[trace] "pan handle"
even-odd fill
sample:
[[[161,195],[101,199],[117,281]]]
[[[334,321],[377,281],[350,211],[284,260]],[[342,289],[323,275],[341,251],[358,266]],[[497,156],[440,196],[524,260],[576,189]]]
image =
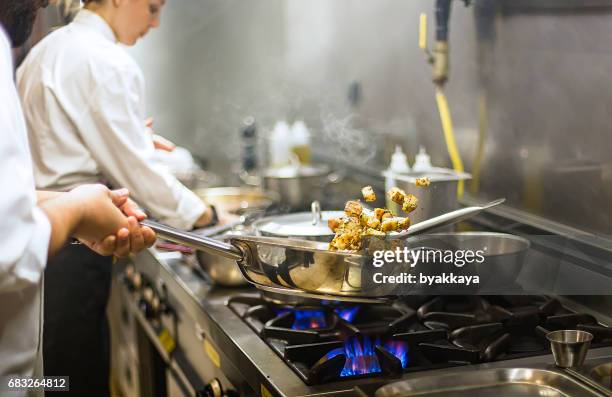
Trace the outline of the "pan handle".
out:
[[[195,233],[185,231],[178,229],[156,222],[149,220],[143,220],[140,225],[149,227],[157,233],[162,238],[197,249],[203,250],[213,254],[219,255],[237,261],[242,261],[244,256],[241,250],[231,244],[208,237],[201,236]]]

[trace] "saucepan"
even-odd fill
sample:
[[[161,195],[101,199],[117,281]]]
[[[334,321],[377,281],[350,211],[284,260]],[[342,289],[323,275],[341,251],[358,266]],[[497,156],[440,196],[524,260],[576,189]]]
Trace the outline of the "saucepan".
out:
[[[330,251],[327,242],[321,242],[288,238],[257,236],[233,236],[229,242],[221,241],[180,230],[145,219],[141,224],[151,227],[160,237],[236,261],[244,278],[261,290],[318,299],[360,302],[381,302],[394,297],[394,286],[387,284],[371,285],[365,281],[362,285],[362,275],[373,268],[373,257],[366,253]],[[491,205],[465,208],[427,220],[413,226],[415,232],[429,230],[436,225],[448,225],[454,220],[462,220],[474,215],[491,206]],[[389,267],[380,271],[394,272],[393,268]],[[402,241],[397,237],[392,241]]]

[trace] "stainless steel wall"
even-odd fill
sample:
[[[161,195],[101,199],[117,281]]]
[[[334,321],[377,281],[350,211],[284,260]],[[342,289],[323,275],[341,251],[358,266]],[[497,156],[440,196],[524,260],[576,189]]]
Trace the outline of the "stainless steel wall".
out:
[[[400,144],[413,157],[419,145],[425,145],[438,165],[449,165],[430,79],[431,70],[417,46],[418,14],[426,10],[431,18],[434,0],[176,0],[166,2],[161,28],[152,33],[131,51],[145,70],[148,82],[151,114],[157,119],[157,130],[208,159],[213,169],[227,174],[239,156],[239,126],[244,116],[255,115],[263,137],[278,119],[304,119],[315,132],[317,158],[352,166],[357,173],[374,174],[385,167],[394,144]],[[467,8],[455,1],[451,19],[451,77],[446,89],[464,162],[470,170],[478,142],[479,101],[486,103],[487,130],[479,197],[507,197],[512,206],[584,229],[606,233],[612,231],[612,132],[610,126],[612,103],[612,14],[609,5],[591,8],[570,8],[566,0],[521,2],[482,0]],[[350,103],[348,96],[351,85],[360,87],[361,101]]]

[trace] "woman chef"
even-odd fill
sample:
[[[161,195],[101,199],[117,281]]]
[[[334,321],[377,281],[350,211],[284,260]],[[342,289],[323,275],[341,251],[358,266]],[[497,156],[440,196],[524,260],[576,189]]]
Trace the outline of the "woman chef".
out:
[[[163,222],[182,229],[205,226],[216,222],[216,213],[168,172],[153,161],[154,143],[145,126],[145,86],[142,71],[120,44],[132,46],[152,28],[159,26],[160,11],[166,0],[84,0],[84,7],[70,24],[51,33],[31,50],[18,71],[17,81],[27,123],[34,165],[34,176],[37,187],[63,190],[80,184],[105,181],[111,185],[126,187],[137,202]],[[69,245],[49,265],[45,274],[45,342],[44,346],[45,376],[70,376],[70,392],[80,395],[109,396],[109,338],[105,312],[111,281],[109,259],[86,251],[82,246]]]

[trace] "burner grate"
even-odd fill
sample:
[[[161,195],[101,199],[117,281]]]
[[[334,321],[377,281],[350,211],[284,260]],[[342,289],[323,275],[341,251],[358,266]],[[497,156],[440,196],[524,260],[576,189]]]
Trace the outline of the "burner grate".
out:
[[[228,301],[228,306],[254,330],[308,385],[367,377],[393,376],[402,373],[548,354],[550,350],[544,334],[555,329],[582,329],[594,333],[594,348],[603,344],[612,345],[612,329],[598,324],[595,318],[587,314],[571,312],[557,300],[544,297],[508,296],[439,296],[419,301],[418,308],[399,302],[391,306],[377,305],[358,305],[340,306],[323,303],[319,305],[295,305],[277,304],[252,296],[235,296]]]

